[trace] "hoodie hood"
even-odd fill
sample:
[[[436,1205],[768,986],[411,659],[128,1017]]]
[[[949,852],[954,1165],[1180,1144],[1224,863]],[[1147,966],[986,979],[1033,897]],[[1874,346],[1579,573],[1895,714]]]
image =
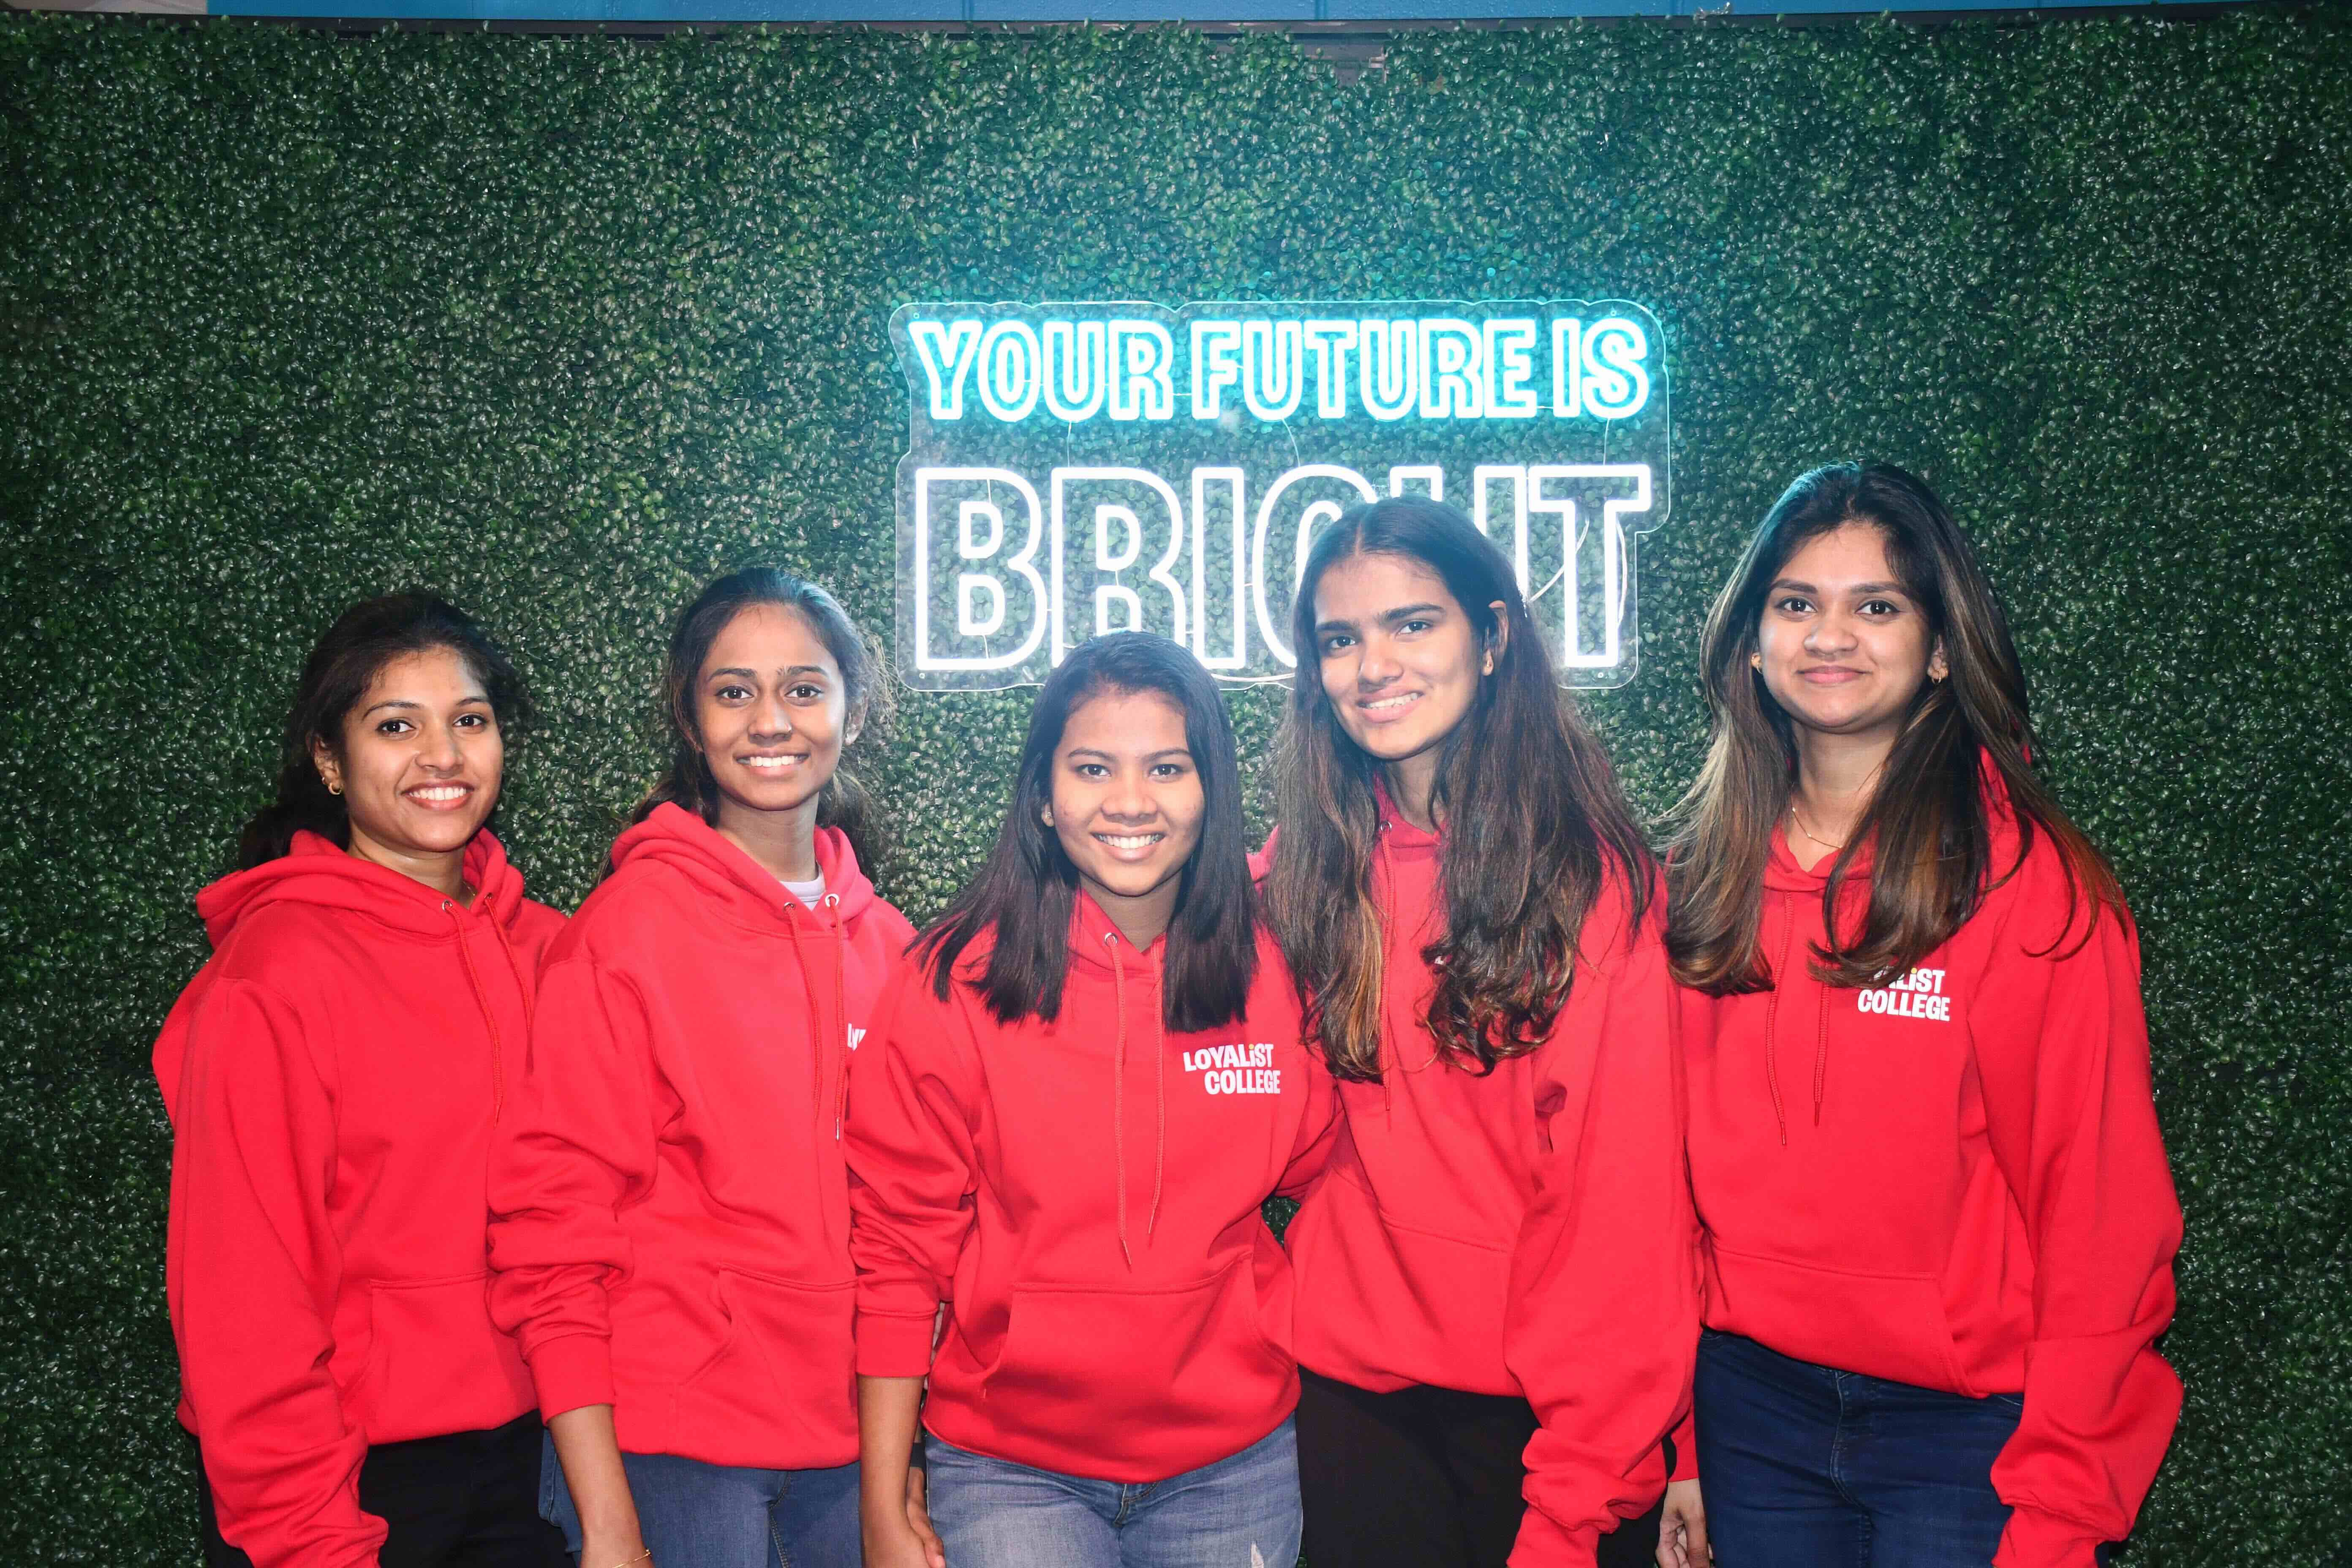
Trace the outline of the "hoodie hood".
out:
[[[215,952],[224,946],[242,921],[257,910],[273,903],[292,902],[359,913],[415,936],[453,937],[446,896],[404,874],[352,855],[320,834],[298,832],[287,856],[215,881],[197,895],[195,904]],[[476,914],[489,914],[501,927],[512,927],[524,903],[523,882],[496,837],[486,829],[477,833],[464,853],[463,876],[477,892],[467,908]]]
[[[668,802],[618,837],[610,854],[615,872],[638,862],[668,866],[739,918],[763,928],[775,920],[807,919],[809,912],[775,876],[695,813]],[[846,837],[838,828],[820,827],[814,833],[815,858],[825,883],[827,903],[841,923],[855,921],[877,901],[873,886],[860,868]]]

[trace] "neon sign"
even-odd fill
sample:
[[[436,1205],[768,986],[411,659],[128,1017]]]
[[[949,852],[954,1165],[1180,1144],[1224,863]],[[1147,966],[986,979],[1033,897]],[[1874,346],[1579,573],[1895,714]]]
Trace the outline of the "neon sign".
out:
[[[1460,506],[1507,554],[1568,685],[1602,689],[1630,681],[1637,666],[1636,563],[1639,538],[1667,520],[1671,405],[1662,332],[1651,312],[1626,301],[1449,302],[905,305],[890,329],[911,402],[909,449],[898,472],[898,645],[901,676],[919,689],[988,689],[1039,681],[1078,642],[1117,629],[1150,630],[1181,643],[1220,677],[1244,681],[1288,679],[1291,600],[1312,537],[1349,507],[1385,496],[1425,494]]]

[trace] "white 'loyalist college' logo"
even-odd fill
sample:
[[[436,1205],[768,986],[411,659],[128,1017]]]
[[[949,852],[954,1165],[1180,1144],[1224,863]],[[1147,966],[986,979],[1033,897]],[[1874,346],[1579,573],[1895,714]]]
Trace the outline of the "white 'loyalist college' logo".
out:
[[[1281,1090],[1281,1070],[1273,1066],[1275,1047],[1271,1043],[1222,1045],[1184,1051],[1181,1061],[1185,1073],[1201,1073],[1204,1091],[1210,1095],[1253,1094],[1278,1094]]]
[[[856,1050],[868,1031],[865,1027],[851,1026],[848,1029],[847,1048],[852,1051]]]
[[[1864,1013],[1949,1022],[1951,997],[1944,992],[1946,969],[1915,969],[1885,987],[1857,993],[1857,1011]]]
[[[1384,497],[1425,496],[1460,507],[1507,556],[1564,681],[1587,689],[1623,685],[1637,668],[1637,541],[1667,519],[1671,490],[1668,342],[1655,316],[1632,300],[1213,302],[1203,305],[909,303],[894,313],[890,331],[909,398],[909,447],[898,473],[898,668],[920,690],[988,689],[1040,682],[1077,644],[1115,630],[1144,631],[1176,640],[1222,679],[1287,680],[1292,601],[1314,535],[1349,508]]]

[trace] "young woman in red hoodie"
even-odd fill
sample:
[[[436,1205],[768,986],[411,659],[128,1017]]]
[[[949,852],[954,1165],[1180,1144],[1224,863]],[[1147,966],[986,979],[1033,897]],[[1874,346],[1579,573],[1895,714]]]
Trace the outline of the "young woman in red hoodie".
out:
[[[1235,747],[1213,677],[1176,643],[1127,632],[1082,644],[1046,681],[1034,710],[1007,817],[989,862],[894,977],[887,1021],[856,1063],[849,1130],[868,1568],[1290,1568],[1299,1545],[1289,1268],[1260,1211],[1265,1198],[1310,1175],[1332,1122],[1331,1096],[1301,1048],[1287,976],[1258,923],[1246,859]],[[927,1441],[932,1541],[900,1503],[919,1406]]]
[[[2180,1218],[2152,1104],[2136,933],[2111,870],[2032,772],[2026,683],[1999,603],[1952,517],[1922,482],[1896,468],[1847,463],[1804,474],[1769,513],[1710,615],[1701,657],[1715,738],[1670,858],[1673,963],[1688,992],[1689,1162],[1703,1232],[1706,1324],[1695,1382],[1698,1478],[1674,1487],[1661,1562],[1721,1561],[1747,1568],[1864,1563],[1887,1568],[2090,1568],[2099,1543],[2124,1536],[2165,1452],[2180,1404],[2179,1384],[2152,1345],[2171,1318]]]
[[[436,597],[414,593],[362,602],[341,616],[308,658],[289,721],[276,799],[244,829],[237,870],[197,897],[215,954],[178,1000],[156,1044],[153,1065],[174,1130],[166,1291],[184,1376],[180,1419],[200,1440],[203,1556],[209,1568],[403,1568],[446,1563],[562,1568],[562,1542],[536,1511],[540,1426],[519,1348],[492,1321],[486,1296],[484,1174],[494,1126],[508,1108],[531,1014],[537,961],[562,918],[523,896],[522,882],[486,826],[499,795],[505,747],[528,708],[516,671],[475,623]]]
[[[491,1165],[493,1310],[518,1333],[551,1433],[543,1505],[587,1568],[652,1563],[676,1568],[855,1568],[858,1555],[847,1195],[840,1135],[848,1061],[868,1026],[886,970],[913,933],[900,914],[876,897],[853,849],[866,797],[839,764],[886,697],[879,661],[830,594],[781,571],[753,568],[717,580],[681,614],[670,643],[663,689],[674,760],[612,852],[613,868],[548,954],[529,1063]]]
[[[1298,665],[1280,758],[1278,836],[1265,885],[1270,917],[1308,1006],[1307,1031],[1342,1088],[1346,1132],[1286,1237],[1298,1279],[1298,1356],[1308,1371],[1298,1417],[1309,1560],[1361,1568],[1528,1568],[1648,1559],[1655,1531],[1618,1523],[1654,1506],[1666,1479],[1661,1443],[1675,1415],[1697,1323],[1656,872],[1609,764],[1562,689],[1505,557],[1455,509],[1410,497],[1356,508],[1318,537],[1304,566],[1292,619]]]

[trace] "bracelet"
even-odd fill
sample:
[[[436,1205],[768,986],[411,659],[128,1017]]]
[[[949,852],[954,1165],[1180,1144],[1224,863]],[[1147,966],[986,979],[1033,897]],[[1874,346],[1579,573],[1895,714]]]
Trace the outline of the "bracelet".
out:
[[[653,1555],[651,1547],[647,1545],[637,1554],[616,1564],[614,1568],[630,1568],[630,1565],[649,1560]]]

